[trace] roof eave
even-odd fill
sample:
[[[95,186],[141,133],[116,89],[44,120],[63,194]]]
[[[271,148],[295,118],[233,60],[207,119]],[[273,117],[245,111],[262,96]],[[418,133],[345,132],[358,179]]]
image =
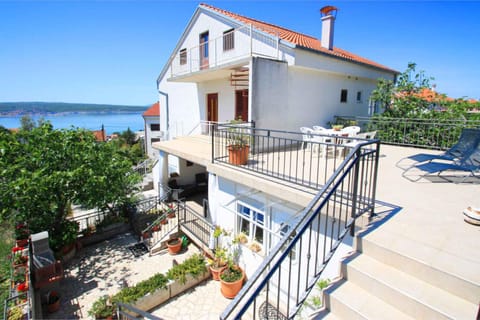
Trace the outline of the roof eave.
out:
[[[391,69],[387,67],[382,68],[384,67],[377,66],[367,63],[351,59],[346,58],[333,54],[326,52],[321,51],[306,47],[298,45],[296,45],[295,48],[308,51],[317,54],[319,54],[344,61],[350,62],[356,64],[368,67],[379,70],[388,72],[393,74],[396,75],[400,74],[401,72]]]

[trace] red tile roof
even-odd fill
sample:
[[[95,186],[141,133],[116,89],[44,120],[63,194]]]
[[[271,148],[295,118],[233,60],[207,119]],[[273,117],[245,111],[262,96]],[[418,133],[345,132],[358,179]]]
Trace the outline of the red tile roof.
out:
[[[309,49],[337,57],[346,60],[364,64],[392,72],[399,73],[392,69],[342,49],[335,47],[331,50],[322,47],[319,39],[278,26],[243,16],[221,9],[212,6],[201,2],[200,6],[207,9],[211,10],[229,17],[246,24],[252,24],[252,26],[260,30],[273,35],[278,36],[283,40],[287,41],[297,46],[297,47]]]
[[[101,142],[107,141],[106,140],[104,129],[100,129],[102,130],[93,130],[92,133],[94,134],[96,141]]]
[[[144,118],[146,116],[160,116],[159,102],[155,102],[150,108],[146,110],[143,114]]]

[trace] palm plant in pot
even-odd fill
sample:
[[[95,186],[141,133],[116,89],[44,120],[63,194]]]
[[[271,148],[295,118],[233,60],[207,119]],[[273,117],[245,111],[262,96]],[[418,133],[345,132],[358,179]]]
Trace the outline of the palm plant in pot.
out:
[[[88,314],[96,319],[113,319],[115,312],[115,306],[112,302],[109,296],[105,295],[94,302],[91,309],[88,312]]]
[[[227,138],[227,147],[229,154],[229,163],[236,165],[242,165],[246,164],[248,160],[249,148],[250,148],[249,143],[250,139],[248,133],[244,133],[245,128],[233,126],[228,129]],[[234,125],[244,122],[240,120],[233,120],[229,124]]]

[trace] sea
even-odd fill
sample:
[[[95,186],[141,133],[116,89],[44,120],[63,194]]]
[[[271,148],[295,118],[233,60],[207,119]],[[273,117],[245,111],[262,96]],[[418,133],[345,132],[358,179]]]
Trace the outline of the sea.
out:
[[[103,124],[106,134],[111,134],[117,132],[121,133],[129,128],[135,132],[144,130],[144,120],[141,113],[82,113],[80,114],[73,114],[43,115],[32,115],[30,116],[35,122],[42,118],[51,122],[51,123],[55,129],[83,128],[89,130],[101,130]],[[0,116],[0,126],[7,128],[19,128],[21,116],[4,116],[6,117]]]

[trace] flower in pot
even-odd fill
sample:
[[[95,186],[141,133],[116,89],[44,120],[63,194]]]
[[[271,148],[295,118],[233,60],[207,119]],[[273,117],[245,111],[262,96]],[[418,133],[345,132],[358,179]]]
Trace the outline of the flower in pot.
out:
[[[171,219],[176,217],[175,213],[175,209],[173,205],[174,204],[169,204],[168,206],[167,213],[167,217]]]
[[[336,125],[332,125],[332,129],[335,131],[341,131],[339,130],[343,129],[344,126],[340,124],[334,124]]]
[[[13,280],[15,284],[19,284],[27,282],[26,281],[26,271],[25,267],[18,267],[20,268],[16,268],[13,275]]]
[[[179,253],[182,247],[182,239],[180,238],[174,238],[167,241],[167,245],[168,251],[171,255],[175,255]]]
[[[161,230],[161,226],[158,224],[154,224],[151,229],[153,232],[157,232]]]
[[[262,247],[261,246],[258,242],[255,241],[253,242],[249,245],[249,249],[252,250],[252,251],[257,253],[257,252],[261,251]]]
[[[22,254],[22,252],[17,252],[14,254],[13,263],[15,267],[24,265],[26,264],[28,260],[28,256]]]
[[[229,299],[233,299],[241,289],[243,285],[243,282],[245,278],[245,274],[243,270],[237,265],[232,262],[234,261],[229,261],[226,268],[220,273],[220,279],[221,285],[220,289],[223,296]]]
[[[15,235],[16,243],[18,247],[23,247],[27,245],[30,232],[26,224],[22,223],[18,223],[15,227]]]
[[[60,306],[60,296],[58,292],[54,291],[50,291],[47,295],[47,310],[49,313],[53,313],[59,310]]]
[[[88,312],[89,315],[95,317],[95,319],[113,319],[113,316],[115,312],[115,307],[111,300],[109,296],[103,296],[94,302],[91,309]]]

